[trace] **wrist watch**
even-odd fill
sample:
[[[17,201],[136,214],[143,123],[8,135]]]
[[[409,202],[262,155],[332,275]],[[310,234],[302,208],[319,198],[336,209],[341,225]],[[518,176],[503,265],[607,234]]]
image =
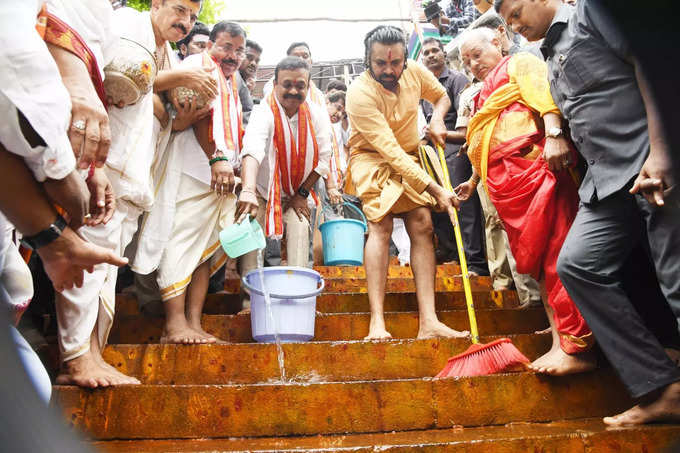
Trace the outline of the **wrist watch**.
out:
[[[562,135],[563,132],[561,128],[557,127],[551,127],[546,133],[546,137],[553,138],[557,138]]]
[[[56,219],[50,226],[36,234],[31,236],[26,236],[22,238],[21,243],[26,247],[32,250],[36,250],[44,246],[49,244],[60,237],[67,225],[66,221],[61,215],[57,215]]]
[[[310,193],[309,192],[309,191],[302,186],[301,185],[297,191],[297,194],[306,199],[307,199]]]

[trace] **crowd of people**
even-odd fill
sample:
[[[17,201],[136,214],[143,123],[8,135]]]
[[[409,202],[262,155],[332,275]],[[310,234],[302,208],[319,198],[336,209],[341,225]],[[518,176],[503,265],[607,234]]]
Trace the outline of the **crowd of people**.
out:
[[[458,50],[465,73],[449,68],[444,44],[435,37],[422,41],[422,63],[410,59],[403,29],[379,25],[365,36],[365,71],[352,81],[332,80],[323,92],[312,80],[312,52],[307,42],[292,42],[258,99],[254,94],[262,48],[237,22],[221,21],[211,27],[196,21],[203,0],[152,0],[150,12],[141,12],[102,0],[80,3],[58,0],[18,2],[0,12],[0,18],[21,34],[16,46],[3,48],[0,97],[5,118],[0,134],[3,181],[0,291],[18,320],[33,295],[32,277],[12,237],[20,237],[23,250],[35,251],[54,286],[61,368],[55,382],[93,388],[140,383],[106,363],[101,355],[113,322],[119,266],[129,265],[140,305],[159,301],[165,314],[162,343],[205,344],[223,341],[202,329],[201,318],[211,279],[224,279],[225,268],[242,276],[258,266],[257,251],[233,260],[220,247],[218,233],[233,223],[256,218],[271,241],[280,241],[280,264],[307,267],[318,260],[318,225],[321,215],[332,216],[344,201],[360,206],[368,222],[365,262],[371,318],[366,340],[390,339],[384,320],[384,299],[391,241],[404,250],[413,272],[420,317],[418,338],[468,337],[440,322],[435,311],[435,264],[459,260],[453,231],[457,209],[470,275],[490,275],[496,290],[517,290],[522,307],[546,306],[553,347],[529,366],[534,372],[560,376],[589,371],[598,365],[592,348],[597,344],[639,405],[604,422],[618,425],[680,419],[680,338],[676,318],[680,311],[678,195],[671,180],[668,150],[650,90],[625,38],[598,1],[542,0],[452,1],[446,10],[426,8],[427,17],[444,33],[458,36]],[[107,64],[120,55],[119,38],[133,41],[152,53],[158,71],[151,89],[133,103],[117,100],[106,88]],[[422,146],[443,147],[454,193],[437,183],[420,164],[418,150]],[[17,331],[13,331],[27,367],[48,400],[50,382],[38,360]],[[243,311],[249,311],[248,295],[243,294]]]

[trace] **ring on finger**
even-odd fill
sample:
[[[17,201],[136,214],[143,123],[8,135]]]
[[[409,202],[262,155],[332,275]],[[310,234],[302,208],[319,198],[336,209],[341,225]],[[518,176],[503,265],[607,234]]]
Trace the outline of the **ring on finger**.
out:
[[[82,131],[84,131],[86,127],[86,123],[84,120],[80,119],[72,122],[72,127],[77,130]]]

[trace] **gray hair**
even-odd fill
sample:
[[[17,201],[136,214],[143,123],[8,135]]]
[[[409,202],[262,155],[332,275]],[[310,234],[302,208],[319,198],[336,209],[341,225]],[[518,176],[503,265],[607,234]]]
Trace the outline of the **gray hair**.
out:
[[[236,37],[240,36],[244,38],[248,38],[246,32],[238,23],[226,21],[221,21],[213,26],[209,36],[210,41],[215,42],[219,34],[223,32],[227,32],[231,37]]]
[[[466,44],[472,40],[478,39],[482,39],[486,42],[491,43],[495,39],[499,39],[495,31],[489,28],[484,27],[482,28],[477,28],[470,30],[466,30],[461,36],[460,40],[458,44],[458,48],[462,55],[462,47]]]

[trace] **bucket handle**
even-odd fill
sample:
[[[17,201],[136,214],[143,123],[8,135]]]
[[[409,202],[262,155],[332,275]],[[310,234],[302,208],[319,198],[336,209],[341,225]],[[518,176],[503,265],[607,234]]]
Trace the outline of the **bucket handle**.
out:
[[[360,215],[361,218],[365,228],[366,231],[367,229],[367,220],[361,209],[358,208],[353,204],[349,202],[344,202],[338,205],[342,206],[346,206]],[[325,215],[322,209],[321,211],[321,215],[318,217],[323,217],[325,220]]]
[[[322,285],[312,293],[299,295],[295,295],[294,299],[303,299],[317,296],[324,290],[325,286],[325,280],[320,277],[319,281]],[[246,278],[248,275],[244,275],[241,280],[242,284],[246,289],[250,293],[254,293],[260,296],[264,296],[264,293],[250,285]],[[291,295],[280,295],[272,293],[268,293],[270,297],[280,299],[292,299]]]

